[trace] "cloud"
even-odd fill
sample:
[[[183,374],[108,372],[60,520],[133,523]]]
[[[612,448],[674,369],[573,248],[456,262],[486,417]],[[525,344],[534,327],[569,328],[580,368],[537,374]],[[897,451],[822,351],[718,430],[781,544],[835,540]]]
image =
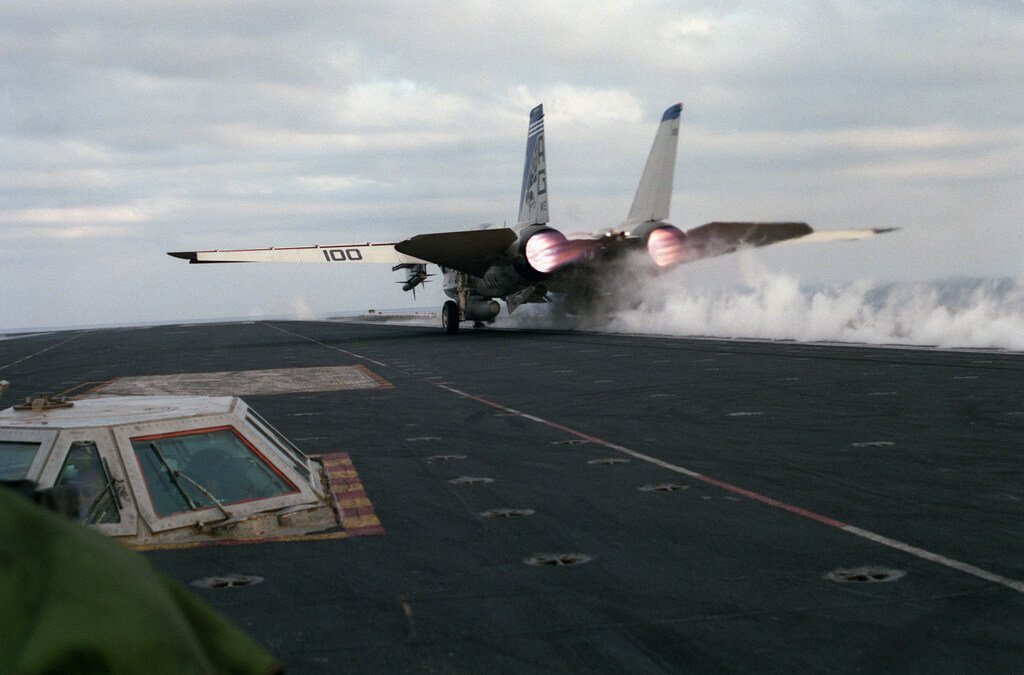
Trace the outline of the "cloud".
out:
[[[0,211],[0,221],[5,220],[14,223],[70,223],[113,222],[117,223],[130,222],[141,222],[148,219],[147,215],[140,209],[126,206],[108,207],[48,208],[24,209],[9,211]]]
[[[672,215],[685,226],[722,218],[808,219],[816,226],[901,225],[907,233],[877,246],[769,257],[804,280],[856,278],[865,273],[922,278],[952,273],[1012,274],[1024,251],[1018,220],[1024,206],[1019,46],[1024,40],[1024,6],[1016,2],[869,2],[805,3],[620,1],[566,4],[469,1],[438,6],[415,2],[203,3],[107,1],[63,5],[11,0],[0,28],[0,112],[5,123],[0,130],[0,288],[28,266],[45,278],[60,279],[52,253],[56,240],[75,237],[76,246],[98,246],[114,264],[162,258],[164,250],[365,240],[515,221],[528,109],[545,103],[552,223],[569,231],[590,231],[616,224],[627,212],[660,114],[670,103],[685,100]],[[407,304],[387,270],[379,270],[357,298],[326,285],[309,310]],[[160,261],[139,282],[154,298],[195,294],[193,270]],[[44,320],[45,311],[29,298],[0,298],[0,324]],[[237,289],[219,291],[239,303],[254,283],[248,275]],[[78,287],[77,294],[108,292],[101,279]],[[265,267],[245,273],[303,284]],[[153,303],[138,302],[136,312],[153,312]],[[242,278],[234,265],[222,283]]]
[[[15,228],[7,229],[0,234],[0,241],[33,240],[66,240],[89,239],[107,239],[131,235],[132,231],[129,228],[105,225],[78,225],[76,226],[48,226],[28,228]]]
[[[577,122],[585,125],[603,127],[625,123],[636,124],[643,119],[644,113],[641,101],[632,93],[624,89],[610,89],[579,87],[564,83],[560,83],[548,87],[533,89],[525,85],[518,85],[512,88],[507,98],[509,108],[517,110],[531,109],[538,102],[546,102],[545,118],[567,126]]]

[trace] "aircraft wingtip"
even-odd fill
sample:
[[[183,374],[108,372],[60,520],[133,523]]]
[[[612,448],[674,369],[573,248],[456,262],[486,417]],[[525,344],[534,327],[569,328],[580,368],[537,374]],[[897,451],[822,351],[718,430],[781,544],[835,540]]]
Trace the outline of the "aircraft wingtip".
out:
[[[186,251],[184,252],[167,252],[167,255],[177,258],[187,260],[191,263],[197,262],[197,252],[193,251]]]

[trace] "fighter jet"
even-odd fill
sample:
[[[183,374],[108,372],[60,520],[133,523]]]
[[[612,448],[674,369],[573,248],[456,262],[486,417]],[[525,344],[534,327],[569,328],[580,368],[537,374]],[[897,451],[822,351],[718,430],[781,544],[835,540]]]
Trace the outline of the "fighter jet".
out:
[[[624,269],[629,274],[657,274],[685,263],[729,253],[739,249],[786,242],[832,241],[868,238],[893,228],[815,231],[805,222],[712,222],[684,231],[668,222],[676,159],[682,102],[665,109],[628,215],[622,224],[597,232],[569,237],[549,225],[543,106],[539,104],[530,112],[517,227],[421,234],[395,243],[371,243],[275,248],[173,252],[168,254],[193,263],[294,262],[350,265],[360,263],[390,264],[393,271],[404,270],[403,291],[413,291],[428,279],[427,264],[437,265],[443,273],[443,290],[449,298],[442,309],[442,325],[447,334],[456,334],[462,322],[472,321],[477,328],[495,320],[501,309],[497,299],[505,300],[509,314],[525,303],[547,303],[558,297],[568,312],[586,312],[613,294]]]

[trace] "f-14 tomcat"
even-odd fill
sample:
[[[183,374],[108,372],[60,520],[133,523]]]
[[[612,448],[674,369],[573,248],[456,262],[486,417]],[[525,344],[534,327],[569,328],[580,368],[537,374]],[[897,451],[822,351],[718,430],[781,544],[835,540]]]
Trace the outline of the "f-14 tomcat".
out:
[[[592,235],[568,237],[549,225],[543,113],[542,104],[535,107],[530,113],[517,228],[481,229],[417,235],[396,243],[374,243],[282,248],[172,252],[168,255],[199,263],[260,262],[353,263],[389,264],[407,274],[402,290],[411,291],[428,279],[427,264],[439,265],[443,274],[443,291],[452,299],[443,304],[442,321],[445,332],[456,334],[462,321],[471,321],[478,327],[493,321],[501,310],[496,298],[505,300],[510,314],[524,303],[545,303],[558,296],[572,312],[593,306],[596,299],[608,293],[609,277],[615,277],[623,266],[643,268],[632,272],[658,273],[684,263],[732,252],[738,249],[777,243],[861,239],[890,230],[878,228],[816,232],[804,222],[713,222],[684,231],[668,222],[682,103],[665,109],[628,216],[622,224]]]

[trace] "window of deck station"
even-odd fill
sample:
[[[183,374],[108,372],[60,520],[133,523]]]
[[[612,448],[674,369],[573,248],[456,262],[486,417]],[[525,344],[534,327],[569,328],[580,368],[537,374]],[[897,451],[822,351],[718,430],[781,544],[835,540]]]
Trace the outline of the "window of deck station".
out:
[[[86,524],[115,523],[121,520],[112,480],[94,442],[90,441],[73,441],[55,485],[69,485],[77,488],[79,496],[79,520]]]
[[[230,426],[174,434],[133,438],[132,444],[136,458],[142,470],[155,512],[161,516],[207,508],[217,504],[226,505],[274,497],[295,492],[297,488],[265,460],[262,455]]]
[[[308,457],[260,415],[254,410],[250,408],[246,415],[246,421],[251,428],[269,443],[282,457],[290,462],[292,466],[300,475],[309,481],[312,471]]]
[[[0,441],[0,480],[20,480],[26,478],[41,444],[37,442]]]

